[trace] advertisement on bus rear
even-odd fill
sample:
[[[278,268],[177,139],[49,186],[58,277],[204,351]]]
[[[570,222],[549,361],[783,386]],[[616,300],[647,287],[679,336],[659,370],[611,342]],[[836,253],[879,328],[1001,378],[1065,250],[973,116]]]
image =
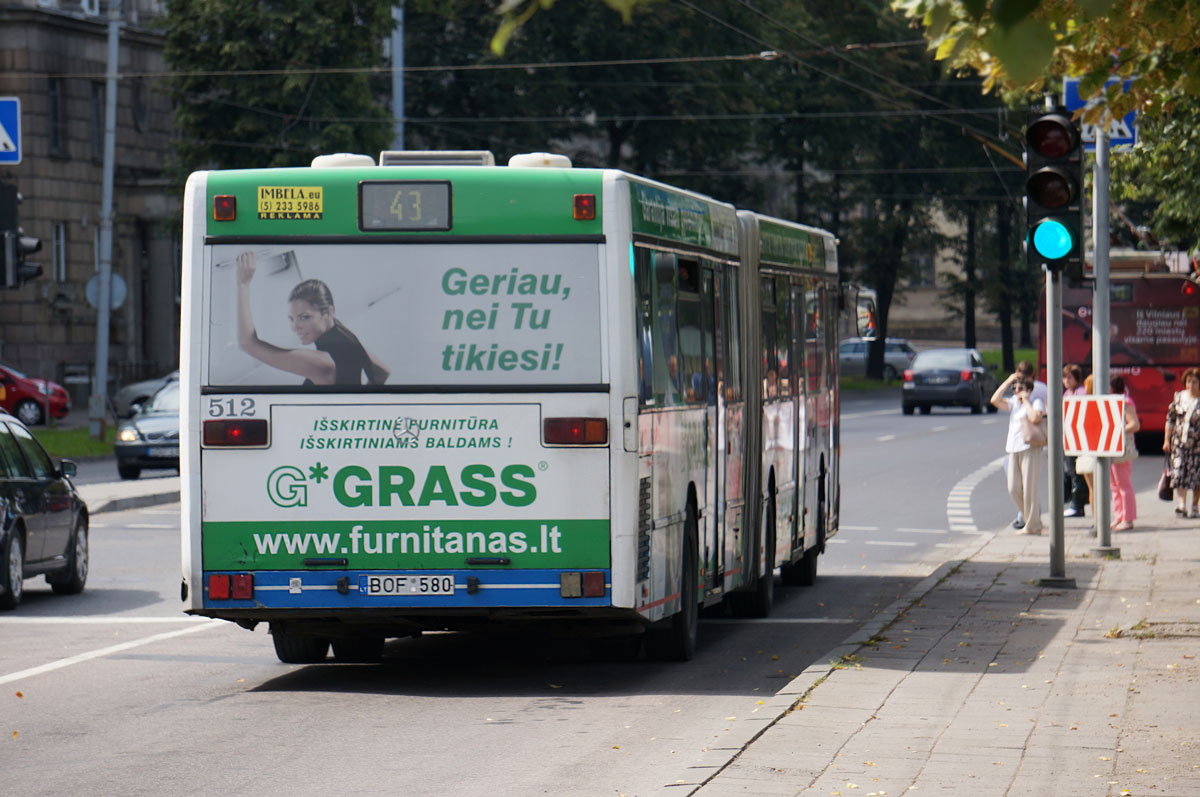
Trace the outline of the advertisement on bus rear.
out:
[[[210,247],[206,385],[227,387],[290,386],[298,392],[330,386],[349,392],[385,385],[481,385],[597,384],[601,382],[599,252],[594,244],[348,244],[330,245],[297,243],[285,245],[218,245]]]
[[[346,561],[346,568],[369,570],[461,568],[469,559],[506,560],[510,568],[603,568],[609,566],[608,469],[606,448],[550,448],[540,445],[541,408],[536,404],[452,405],[448,404],[305,405],[277,403],[268,409],[272,440],[268,448],[206,449],[202,454],[204,491],[203,552],[205,569],[298,569],[329,558]],[[230,398],[215,398],[210,401],[223,413]],[[245,398],[231,404],[238,412],[247,406]]]

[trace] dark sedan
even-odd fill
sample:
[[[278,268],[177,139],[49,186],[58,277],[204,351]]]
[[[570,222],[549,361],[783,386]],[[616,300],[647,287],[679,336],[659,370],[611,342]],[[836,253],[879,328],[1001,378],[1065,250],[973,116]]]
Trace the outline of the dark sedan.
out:
[[[975,414],[982,413],[985,408],[990,412],[996,411],[989,401],[998,385],[995,376],[985,364],[977,350],[964,348],[939,348],[919,351],[909,368],[904,371],[902,389],[902,412],[910,416],[917,407],[924,414],[928,414],[933,406],[967,406]]]
[[[122,479],[138,479],[143,469],[179,469],[179,381],[168,383],[152,396],[137,414],[118,428],[114,449],[117,458],[118,472]]]
[[[25,578],[44,575],[56,594],[74,594],[82,591],[87,580],[89,560],[87,508],[69,478],[76,473],[75,463],[63,459],[57,466],[23,423],[0,409],[0,609],[15,609],[23,598]]]

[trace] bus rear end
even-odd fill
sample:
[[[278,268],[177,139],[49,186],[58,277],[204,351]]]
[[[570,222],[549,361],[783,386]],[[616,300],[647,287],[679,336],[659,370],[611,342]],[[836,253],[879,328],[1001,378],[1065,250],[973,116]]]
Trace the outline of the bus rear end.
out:
[[[190,613],[235,621],[246,627],[269,622],[281,660],[322,661],[331,642],[338,659],[377,658],[384,638],[497,622],[587,621],[619,628],[634,622],[631,586],[614,601],[610,484],[613,424],[623,408],[610,389],[604,338],[605,297],[599,172],[451,167],[361,167],[197,173],[189,182],[185,202],[183,413],[184,600]]]

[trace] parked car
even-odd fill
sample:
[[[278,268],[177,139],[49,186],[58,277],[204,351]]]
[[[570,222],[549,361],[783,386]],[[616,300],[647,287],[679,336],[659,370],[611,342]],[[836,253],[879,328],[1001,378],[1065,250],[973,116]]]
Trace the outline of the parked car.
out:
[[[121,388],[112,398],[113,410],[117,418],[128,418],[136,415],[139,409],[159,390],[168,383],[179,379],[179,371],[175,370],[161,377],[132,383]]]
[[[22,601],[25,579],[43,574],[55,593],[74,594],[83,591],[87,579],[89,562],[87,507],[70,480],[76,473],[76,464],[68,459],[55,464],[23,423],[5,411],[0,411],[0,609],[13,609]]]
[[[870,344],[874,338],[862,337],[843,340],[839,346],[839,358],[840,372],[845,375],[865,375]],[[908,340],[900,338],[886,338],[885,343],[883,376],[886,381],[893,381],[908,367],[916,353]]]
[[[965,348],[938,348],[919,351],[909,368],[904,371],[902,389],[902,412],[910,416],[917,407],[924,414],[928,414],[933,406],[968,406],[974,414],[982,413],[985,408],[991,413],[997,409],[989,402],[998,385],[992,370],[988,368],[977,350]]]
[[[179,381],[170,381],[154,394],[135,416],[118,427],[114,448],[117,459],[118,471],[122,479],[137,479],[143,469],[179,468]]]
[[[0,408],[15,416],[28,426],[45,423],[45,412],[48,398],[50,415],[55,418],[63,418],[69,413],[71,406],[70,395],[64,387],[54,382],[41,378],[30,377],[8,366],[0,364]]]

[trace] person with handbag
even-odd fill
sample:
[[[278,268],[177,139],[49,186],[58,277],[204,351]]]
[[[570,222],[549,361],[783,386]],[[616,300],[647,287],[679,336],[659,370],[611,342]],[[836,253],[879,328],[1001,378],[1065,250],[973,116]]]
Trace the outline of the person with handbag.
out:
[[[1120,376],[1113,376],[1110,381],[1112,394],[1124,394],[1124,452],[1122,456],[1110,458],[1110,469],[1112,492],[1113,531],[1131,530],[1136,516],[1136,497],[1132,479],[1132,462],[1138,455],[1134,436],[1140,429],[1140,423],[1133,400],[1127,393],[1124,379]]]
[[[1195,518],[1200,517],[1200,368],[1193,367],[1184,371],[1181,379],[1185,389],[1176,393],[1168,409],[1165,424],[1163,449],[1170,469],[1170,487],[1174,489],[1178,502],[1174,512],[1181,516],[1188,516],[1186,505],[1187,490],[1192,490],[1190,517]]]
[[[991,398],[992,405],[1009,411],[1009,423],[1005,449],[1008,454],[1007,484],[1010,494],[1022,515],[1024,522],[1018,533],[1036,535],[1043,533],[1038,494],[1043,449],[1047,441],[1045,422],[1045,404],[1042,398],[1033,396],[1034,382],[1031,378],[1014,373],[999,386]],[[1004,397],[1011,385],[1013,393],[1012,397]]]

